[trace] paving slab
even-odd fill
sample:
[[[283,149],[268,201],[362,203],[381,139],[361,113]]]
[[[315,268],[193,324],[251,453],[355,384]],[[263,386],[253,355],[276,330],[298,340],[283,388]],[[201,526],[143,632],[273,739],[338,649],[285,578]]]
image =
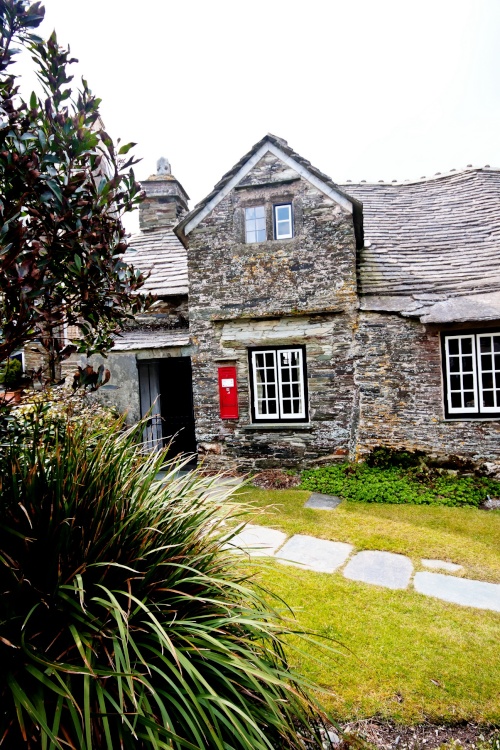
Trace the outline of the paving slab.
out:
[[[408,587],[413,570],[413,565],[408,557],[398,554],[381,551],[362,551],[355,555],[349,562],[344,570],[344,576],[350,579],[394,589],[404,589]]]
[[[319,572],[332,573],[344,563],[353,549],[352,545],[346,543],[329,541],[305,535],[297,534],[290,538],[275,556],[282,563],[296,565]]]
[[[438,573],[420,572],[415,575],[414,586],[417,592],[449,602],[472,607],[500,612],[500,584],[496,584],[451,576]]]
[[[436,559],[422,559],[421,562],[423,566],[432,569],[440,570],[444,570],[450,572],[457,572],[463,569],[463,566],[445,561],[440,560]]]
[[[287,538],[286,534],[280,531],[267,527],[257,525],[247,524],[244,529],[231,539],[226,546],[234,548],[235,552],[240,553],[244,552],[256,557],[271,556],[283,545]]]
[[[304,507],[322,510],[330,510],[336,508],[342,501],[340,497],[325,494],[317,493],[312,493],[308,500],[305,503]]]

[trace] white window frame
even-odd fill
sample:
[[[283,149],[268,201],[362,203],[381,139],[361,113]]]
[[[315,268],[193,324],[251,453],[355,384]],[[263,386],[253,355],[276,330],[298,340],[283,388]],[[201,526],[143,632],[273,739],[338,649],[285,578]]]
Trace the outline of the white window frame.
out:
[[[266,209],[265,205],[259,205],[257,206],[249,206],[245,208],[245,242],[248,244],[257,244],[261,242],[267,241],[267,232]],[[249,233],[256,233],[260,231],[265,233],[264,239],[257,240],[249,240]],[[263,213],[263,217],[253,218],[248,218],[248,212],[257,210],[258,209],[262,209]],[[257,230],[256,223],[258,219],[264,219],[264,230]],[[249,224],[253,226],[253,228],[249,228]]]
[[[455,417],[461,415],[487,418],[493,415],[500,415],[500,399],[497,398],[495,380],[494,358],[492,362],[492,386],[494,406],[483,406],[484,389],[482,376],[483,372],[481,356],[481,339],[491,338],[495,336],[500,336],[500,331],[494,330],[479,333],[466,332],[454,334],[444,334],[444,355],[445,359],[444,366],[446,386],[446,412],[449,417]],[[472,375],[473,381],[473,388],[463,389],[463,375],[462,360],[463,356],[472,356],[472,371],[467,370],[465,375]],[[474,406],[465,406],[458,407],[452,405],[452,394],[458,392],[462,394],[462,403],[465,403],[464,392],[474,392]],[[471,343],[471,354],[462,354],[462,343],[463,339],[469,339]],[[458,371],[451,371],[450,362],[451,357],[460,357],[460,367]],[[452,376],[458,376],[462,379],[460,389],[451,389],[451,380]],[[459,354],[450,353],[449,346],[452,340],[459,341]],[[492,345],[491,352],[492,359],[495,354]],[[484,373],[491,372],[485,369]]]
[[[250,350],[250,368],[252,403],[252,416],[255,422],[294,422],[307,420],[307,399],[305,357],[305,348],[300,347],[273,347],[257,348]],[[272,355],[272,366],[274,370],[274,383],[276,387],[276,396],[272,400],[276,400],[278,410],[273,413],[262,413],[260,409],[260,401],[258,397],[258,375],[257,358],[258,354]],[[299,372],[299,396],[294,398],[291,394],[289,398],[283,395],[283,385],[292,385],[292,380],[285,384],[282,379],[282,364],[279,357],[285,353],[298,355],[298,361],[297,368]],[[299,412],[284,414],[284,402],[288,400],[295,400],[299,398],[302,406]],[[266,397],[266,402],[271,399]]]
[[[477,334],[478,343],[477,350],[477,355],[479,375],[478,379],[479,385],[479,411],[491,413],[500,413],[500,399],[497,399],[497,390],[495,383],[495,375],[496,371],[494,365],[494,357],[495,353],[493,347],[493,340],[490,353],[492,360],[492,370],[487,370],[483,371],[481,356],[482,356],[480,343],[481,339],[488,338],[493,339],[493,336],[499,336],[500,332],[492,332],[490,333],[485,333]],[[493,385],[491,390],[493,391],[493,398],[495,406],[483,406],[483,372],[491,372]]]
[[[284,204],[277,204],[273,206],[274,217],[275,239],[279,240],[293,238],[293,226],[292,203],[286,203]],[[288,219],[284,220],[278,220],[278,210],[284,208],[288,209]],[[287,224],[290,230],[280,233],[280,225]]]

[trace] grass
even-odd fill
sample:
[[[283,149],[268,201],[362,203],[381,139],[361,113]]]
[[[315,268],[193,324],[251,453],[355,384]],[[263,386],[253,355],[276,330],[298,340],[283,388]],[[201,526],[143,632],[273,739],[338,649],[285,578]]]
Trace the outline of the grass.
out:
[[[340,573],[330,575],[304,571],[274,562],[257,568],[259,581],[286,601],[294,609],[299,628],[309,628],[339,642],[324,649],[310,644],[305,646],[300,660],[293,651],[293,665],[330,693],[320,696],[321,701],[342,722],[376,715],[402,723],[436,722],[455,723],[463,721],[500,724],[500,650],[498,646],[500,614],[452,605],[421,596],[412,591],[392,591],[346,580]]]
[[[299,628],[308,628],[338,642],[323,650],[309,643],[298,660],[293,654],[294,663],[308,677],[330,692],[320,698],[341,722],[377,715],[405,723],[428,721],[456,722],[465,721],[500,724],[500,650],[498,646],[500,614],[449,604],[408,591],[394,591],[346,580],[340,572],[331,575],[315,573],[272,562],[250,562],[262,584],[283,598],[294,610]],[[462,564],[465,576],[500,582],[500,513],[464,508],[377,505],[344,502],[334,512],[307,510],[302,506],[310,493],[302,491],[269,491],[246,488],[244,498],[263,513],[251,521],[281,529],[288,534],[304,533],[323,538],[348,542],[358,549],[382,549],[409,555],[417,569],[421,567],[421,558],[434,557]]]

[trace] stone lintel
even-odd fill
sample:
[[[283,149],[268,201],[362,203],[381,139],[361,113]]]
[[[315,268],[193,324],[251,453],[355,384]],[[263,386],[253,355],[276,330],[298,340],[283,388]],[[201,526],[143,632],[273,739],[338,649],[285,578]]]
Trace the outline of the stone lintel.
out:
[[[272,187],[286,185],[300,180],[301,179],[299,175],[298,176],[285,179],[258,183],[244,184],[236,185],[234,189],[236,190],[255,189]]]
[[[261,314],[248,312],[228,313],[229,314],[218,313],[210,316],[211,322],[227,322],[241,320],[249,321],[253,320],[257,321],[262,320],[279,320],[283,318],[296,318],[310,316],[323,316],[340,314],[346,312],[346,307],[330,307],[332,308],[312,309],[308,309],[289,311],[278,311],[270,313],[263,313]]]

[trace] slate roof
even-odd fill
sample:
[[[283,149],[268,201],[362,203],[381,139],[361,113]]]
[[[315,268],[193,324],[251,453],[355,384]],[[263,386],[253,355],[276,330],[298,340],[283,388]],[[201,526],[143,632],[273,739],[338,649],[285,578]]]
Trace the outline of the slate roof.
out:
[[[363,204],[364,245],[359,258],[359,289],[362,309],[396,311],[405,316],[419,317],[422,322],[474,321],[500,319],[500,170],[488,168],[471,168],[425,179],[395,183],[345,183],[339,186],[297,154],[282,139],[267,134],[217,184],[209,195],[183,218],[174,230],[183,238],[184,228],[220,191],[260,147],[268,140],[354,204],[358,210]],[[186,251],[172,227],[146,231],[133,237],[124,259],[145,272],[152,271],[144,289],[160,296],[187,294],[188,286]]]
[[[413,300],[420,299],[425,307],[451,297],[500,292],[500,169],[474,168],[428,179],[402,183],[346,183],[341,187],[363,203],[365,249],[360,253],[359,272],[360,293],[367,296],[362,304],[366,308],[390,305],[404,313]],[[492,297],[486,302],[491,308]],[[397,302],[396,297],[406,298]]]
[[[297,164],[306,169],[309,174],[321,181],[326,186],[353,205],[353,212],[358,245],[362,246],[362,234],[361,205],[354,195],[349,194],[340,186],[332,181],[331,178],[312,165],[309,161],[301,156],[290,147],[286,141],[272,134],[268,133],[249,150],[221,179],[214,187],[212,191],[187,214],[177,225],[175,229],[177,235],[186,242],[185,229],[191,222],[223,189],[238,173],[266,142],[271,143],[284,154],[294,160]]]
[[[187,253],[184,247],[173,231],[172,227],[163,227],[158,229],[145,231],[132,237],[130,243],[130,247],[122,258],[125,262],[130,263],[144,273],[151,273],[141,291],[150,292],[159,296],[180,295],[188,293]]]
[[[138,330],[136,331],[126,331],[115,338],[115,342],[113,348],[113,352],[120,351],[130,351],[144,349],[156,349],[165,347],[180,346],[185,346],[190,344],[189,334],[185,331],[144,331]]]

